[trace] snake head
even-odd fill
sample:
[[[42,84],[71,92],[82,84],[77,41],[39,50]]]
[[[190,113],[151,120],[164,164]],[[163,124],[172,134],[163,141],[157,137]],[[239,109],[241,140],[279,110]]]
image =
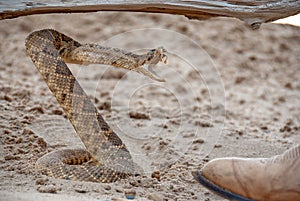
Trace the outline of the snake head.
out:
[[[159,48],[153,49],[147,54],[149,55],[148,60],[148,64],[156,65],[159,62],[164,62],[165,65],[167,62],[167,58],[168,58],[166,54],[167,53],[166,49],[162,47],[157,47]]]
[[[150,50],[146,55],[143,65],[135,69],[135,71],[136,71],[143,74],[148,77],[149,77],[154,80],[162,82],[165,82],[165,80],[158,75],[152,68],[153,67],[159,62],[164,62],[165,65],[167,62],[167,58],[168,58],[166,54],[167,53],[166,49],[162,47],[158,47],[158,48]]]

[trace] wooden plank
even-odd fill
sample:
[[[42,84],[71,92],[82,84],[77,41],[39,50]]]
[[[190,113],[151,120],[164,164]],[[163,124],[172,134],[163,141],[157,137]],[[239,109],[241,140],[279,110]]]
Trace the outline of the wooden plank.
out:
[[[105,0],[101,1],[97,0],[86,0],[86,1],[70,0],[0,0],[0,19],[7,19],[36,14],[53,13],[94,12],[99,11],[121,11],[144,12],[164,13],[184,15],[189,18],[198,19],[205,19],[218,16],[234,17],[243,20],[254,28],[258,28],[261,23],[273,21],[282,18],[300,13],[300,0],[247,0],[216,0],[212,1],[208,0],[169,0],[165,1],[159,0],[148,0],[144,1],[140,0],[136,1],[130,0]]]

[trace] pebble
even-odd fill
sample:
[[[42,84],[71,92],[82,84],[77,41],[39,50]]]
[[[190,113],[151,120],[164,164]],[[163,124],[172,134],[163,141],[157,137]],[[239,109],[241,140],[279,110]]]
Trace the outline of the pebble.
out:
[[[198,139],[193,141],[192,143],[195,144],[201,144],[205,142],[204,139],[200,138]]]
[[[54,109],[56,110],[52,110],[52,114],[59,115],[63,115],[64,114],[62,110],[58,109]]]
[[[76,192],[81,193],[87,193],[88,192],[87,188],[86,188],[82,186],[75,186],[74,189]]]
[[[111,186],[107,184],[103,184],[103,188],[108,191],[111,190]]]
[[[3,96],[3,100],[4,100],[8,102],[12,102],[12,98],[10,96],[6,95]]]
[[[118,193],[123,193],[123,190],[121,188],[117,187],[116,186],[115,191]]]
[[[125,199],[121,198],[114,198],[114,197],[110,199],[108,198],[107,198],[103,201],[127,201]]]
[[[48,185],[46,186],[39,186],[37,189],[38,192],[43,193],[52,193],[54,194],[61,190],[61,188],[59,188],[53,185]]]
[[[213,127],[213,125],[209,122],[207,122],[199,121],[198,120],[194,122],[195,127],[196,126],[205,127],[205,128],[209,127]]]
[[[131,186],[138,187],[139,185],[139,183],[137,181],[133,180],[134,181],[130,181],[129,183]]]
[[[263,130],[268,130],[268,127],[266,126],[261,126],[260,128]]]
[[[140,112],[133,111],[129,112],[129,114],[130,118],[137,119],[150,119],[150,116],[146,113]]]
[[[204,194],[205,195],[207,196],[211,194],[210,193],[209,191],[205,191]]]
[[[160,171],[156,170],[158,171],[154,171],[151,175],[152,178],[156,178],[159,182],[160,180]]]
[[[42,107],[38,106],[37,107],[33,107],[28,110],[28,112],[36,112],[42,114],[44,114],[44,109]]]
[[[152,193],[147,196],[147,197],[149,200],[158,201],[163,201],[163,198],[162,198],[158,195],[156,193]]]
[[[48,179],[46,178],[39,178],[37,179],[36,180],[36,185],[45,185],[47,183]]]

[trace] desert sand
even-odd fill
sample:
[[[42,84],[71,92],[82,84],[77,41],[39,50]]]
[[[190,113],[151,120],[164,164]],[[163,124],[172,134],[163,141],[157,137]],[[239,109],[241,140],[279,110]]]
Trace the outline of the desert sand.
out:
[[[259,30],[251,30],[240,21],[227,18],[219,18],[203,21],[189,20],[185,17],[157,14],[106,12],[108,13],[37,15],[0,21],[0,200],[126,200],[125,193],[129,191],[136,191],[135,200],[224,200],[205,189],[192,178],[191,172],[200,169],[205,163],[214,158],[231,156],[250,157],[268,157],[278,154],[300,142],[300,56],[300,28],[288,25],[270,24],[263,24]],[[104,65],[81,66],[73,64],[69,66],[74,74],[106,120],[126,144],[136,162],[144,171],[142,176],[134,177],[108,184],[104,184],[56,179],[43,175],[34,168],[36,160],[50,151],[68,147],[83,147],[82,143],[26,53],[24,43],[26,36],[32,31],[52,27],[81,42],[93,43],[122,48],[139,53],[143,53],[150,49],[163,46],[168,50],[168,64],[158,64],[154,70],[165,79],[165,83],[156,82],[140,74]]]

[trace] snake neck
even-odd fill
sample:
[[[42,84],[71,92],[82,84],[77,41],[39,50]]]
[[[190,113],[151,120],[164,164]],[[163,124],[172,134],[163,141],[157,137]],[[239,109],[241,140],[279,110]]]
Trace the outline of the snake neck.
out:
[[[116,48],[109,47],[105,47],[97,44],[82,44],[84,45],[78,44],[74,45],[71,41],[69,42],[65,42],[63,46],[60,47],[60,54],[66,63],[72,63],[84,65],[93,64],[104,64],[124,68],[128,70],[132,70],[142,65],[146,62],[148,58],[148,54],[139,55]]]
[[[84,65],[93,64],[102,64],[109,65],[135,71],[144,75],[154,80],[162,82],[165,81],[151,68],[161,61],[167,62],[166,50],[162,47],[159,47],[155,49],[152,49],[145,54],[136,54],[122,49],[110,47],[106,47],[96,44],[82,44],[71,38],[61,33],[54,30],[48,30],[52,36],[53,44],[57,50],[62,59],[67,63],[71,63]]]

